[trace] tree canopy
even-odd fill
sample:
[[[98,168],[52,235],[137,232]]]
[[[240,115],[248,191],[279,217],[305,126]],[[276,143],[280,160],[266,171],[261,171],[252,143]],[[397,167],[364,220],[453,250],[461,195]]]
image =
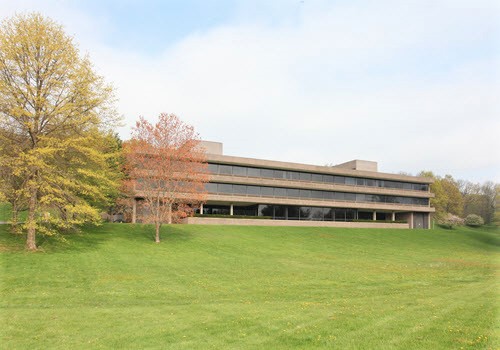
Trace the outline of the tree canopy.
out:
[[[95,72],[87,56],[81,56],[71,37],[66,35],[62,27],[50,19],[36,13],[18,15],[4,21],[0,28],[0,132],[1,172],[6,175],[2,190],[9,201],[24,206],[28,209],[27,219],[23,226],[27,231],[27,249],[36,250],[35,233],[53,234],[58,229],[69,229],[84,222],[99,222],[98,207],[107,201],[117,190],[119,176],[112,161],[116,147],[116,141],[111,135],[108,127],[118,119],[114,106],[113,88],[105,82],[103,78]]]
[[[133,130],[131,141],[124,143],[124,148],[127,166],[127,173],[130,178],[129,187],[133,195],[142,199],[142,220],[155,224],[156,234],[155,240],[158,244],[160,240],[159,231],[162,223],[172,223],[172,213],[174,209],[181,216],[186,214],[205,200],[205,190],[204,185],[208,180],[204,150],[200,148],[199,139],[192,126],[186,124],[175,115],[162,113],[159,117],[157,122],[153,124],[141,117]]]

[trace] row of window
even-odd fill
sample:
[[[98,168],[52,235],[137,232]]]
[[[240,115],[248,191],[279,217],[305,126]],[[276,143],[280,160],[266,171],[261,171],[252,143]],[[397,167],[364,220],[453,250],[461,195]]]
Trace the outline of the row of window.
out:
[[[428,206],[428,198],[421,198],[398,196],[365,194],[341,192],[313,190],[275,187],[247,185],[216,183],[207,183],[206,188],[209,193],[220,194],[230,194],[255,196],[274,197],[296,198],[330,200],[358,202],[369,202],[392,203]]]
[[[428,191],[428,185],[424,184],[403,182],[365,178],[361,178],[304,172],[279,170],[251,167],[209,163],[208,166],[209,171],[213,174],[228,175],[250,177],[281,179],[299,181],[310,181],[317,182],[341,184],[359,186],[393,188],[409,190]]]
[[[233,210],[233,215],[254,216],[267,216],[274,219],[289,220],[306,220],[329,221],[349,221],[361,219],[368,220],[373,220],[373,213],[361,211],[354,209],[341,208],[319,207],[293,206],[271,205],[260,205],[245,206],[241,207],[235,206]],[[203,208],[203,214],[207,215],[216,214],[223,214],[228,215],[230,211],[228,206],[214,205],[205,205]],[[390,215],[383,213],[377,213],[376,220],[391,220]]]

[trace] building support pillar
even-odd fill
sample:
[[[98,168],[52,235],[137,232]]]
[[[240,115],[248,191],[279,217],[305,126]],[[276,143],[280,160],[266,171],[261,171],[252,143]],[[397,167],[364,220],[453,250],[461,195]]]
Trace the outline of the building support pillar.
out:
[[[203,214],[203,203],[200,203],[200,208],[199,206],[200,214]]]
[[[414,214],[412,211],[410,214],[410,229],[413,229],[414,227]]]
[[[395,216],[396,216],[394,211],[393,210],[391,217],[391,221],[395,221]]]
[[[429,212],[427,215],[427,220],[428,226],[427,224],[427,229],[431,229],[432,228],[431,225],[431,215]]]
[[[376,221],[376,211],[373,211],[373,216],[372,217],[373,221]]]
[[[233,216],[233,205],[231,202],[230,207],[230,215]]]
[[[134,224],[136,223],[137,209],[137,202],[136,198],[133,198],[132,205],[132,223]]]

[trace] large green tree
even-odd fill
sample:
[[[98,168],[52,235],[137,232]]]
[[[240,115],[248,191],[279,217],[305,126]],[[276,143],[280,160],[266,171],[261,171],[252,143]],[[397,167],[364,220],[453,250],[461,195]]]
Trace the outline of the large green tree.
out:
[[[23,226],[27,233],[27,249],[36,250],[35,233],[39,232],[50,234],[87,222],[97,223],[99,219],[99,206],[104,206],[116,191],[118,180],[112,161],[116,147],[113,143],[114,138],[109,136],[109,127],[116,119],[113,90],[94,70],[88,58],[80,54],[71,37],[66,34],[60,25],[37,13],[18,15],[4,21],[0,28],[0,147],[2,172],[10,175],[2,187],[7,198],[14,198],[20,203],[25,203],[28,210],[27,219]]]

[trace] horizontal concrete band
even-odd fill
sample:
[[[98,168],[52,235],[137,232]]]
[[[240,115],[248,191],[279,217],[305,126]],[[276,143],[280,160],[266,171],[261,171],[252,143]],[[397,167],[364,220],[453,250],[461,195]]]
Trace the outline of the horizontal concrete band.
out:
[[[235,225],[258,226],[287,226],[310,227],[334,227],[357,228],[386,228],[409,229],[409,223],[396,223],[374,222],[353,222],[331,221],[308,221],[286,220],[254,219],[242,219],[220,218],[211,218],[189,217],[183,220],[183,223],[189,224],[212,225]]]

